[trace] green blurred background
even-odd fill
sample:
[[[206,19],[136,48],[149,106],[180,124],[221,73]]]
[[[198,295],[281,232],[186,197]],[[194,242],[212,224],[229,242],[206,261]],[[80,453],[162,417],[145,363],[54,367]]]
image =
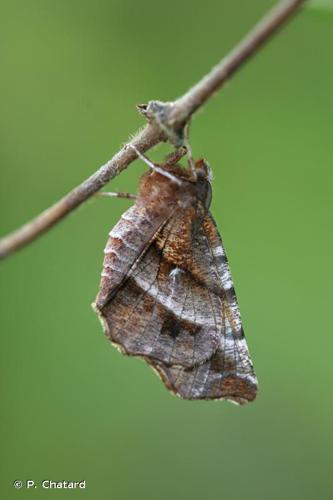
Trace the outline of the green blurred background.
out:
[[[258,401],[242,408],[223,402],[187,402],[171,396],[145,363],[121,356],[107,341],[90,305],[97,292],[106,236],[130,202],[122,200],[93,199],[29,247],[1,263],[1,457],[0,489],[2,498],[68,498],[174,500],[211,498],[294,499],[328,498],[332,490],[332,323],[332,166],[333,12],[308,8],[299,15],[232,79],[192,122],[191,139],[195,156],[204,156],[214,168],[214,197],[212,210],[224,238],[234,276],[247,337],[260,382]],[[1,194],[1,234],[7,233],[51,204],[105,162],[143,122],[134,105],[155,98],[168,100],[181,94],[223,56],[274,2],[265,0],[182,1],[124,0],[2,0],[0,4]],[[11,483],[17,479],[86,480],[87,489],[77,491],[15,490]],[[137,162],[110,184],[110,189],[134,192],[144,166]],[[164,145],[150,152],[150,157],[159,161],[171,148]]]

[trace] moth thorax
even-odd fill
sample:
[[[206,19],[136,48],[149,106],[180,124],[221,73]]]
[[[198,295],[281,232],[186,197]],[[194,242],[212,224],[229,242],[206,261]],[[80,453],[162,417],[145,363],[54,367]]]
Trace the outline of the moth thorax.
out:
[[[146,203],[151,202],[161,205],[165,204],[167,205],[176,203],[178,199],[182,197],[183,193],[183,186],[178,186],[169,179],[160,174],[155,172],[151,172],[144,175],[141,179],[139,193],[139,198]]]

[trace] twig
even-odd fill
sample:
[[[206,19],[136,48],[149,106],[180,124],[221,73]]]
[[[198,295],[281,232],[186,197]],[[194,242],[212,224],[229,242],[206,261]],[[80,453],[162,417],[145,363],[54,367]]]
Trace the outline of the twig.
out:
[[[184,142],[184,129],[193,113],[203,105],[241,65],[253,55],[264,42],[268,40],[285,21],[303,4],[306,0],[281,0],[223,60],[185,94],[173,102],[165,103],[157,101],[152,101],[146,106],[139,106],[140,110],[147,116],[149,123],[129,142],[142,153],[159,143],[168,140],[179,146]],[[3,258],[13,253],[30,242],[49,229],[99,190],[129,165],[137,156],[134,150],[125,146],[109,161],[101,167],[90,177],[49,208],[14,232],[0,240],[0,257]]]
[[[179,122],[183,120],[188,121],[189,116],[204,104],[242,65],[245,62],[276,32],[306,0],[282,0],[275,5],[252,29],[227,56],[222,59],[210,72],[186,93],[177,99],[172,116],[173,120]]]

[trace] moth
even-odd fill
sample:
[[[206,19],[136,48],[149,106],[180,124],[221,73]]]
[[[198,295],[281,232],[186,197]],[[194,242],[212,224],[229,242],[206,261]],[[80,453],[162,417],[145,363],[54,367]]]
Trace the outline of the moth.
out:
[[[257,380],[244,336],[238,304],[225,250],[215,222],[209,210],[212,194],[210,168],[204,160],[192,161],[186,169],[178,163],[184,152],[184,148],[169,156],[163,164],[154,164],[136,150],[137,154],[149,164],[150,170],[141,177],[139,190],[135,204],[125,212],[110,233],[106,247],[99,292],[93,305],[101,320],[107,337],[124,354],[143,358],[158,374],[168,389],[184,399],[197,400],[225,399],[241,405],[255,399],[257,390]]]

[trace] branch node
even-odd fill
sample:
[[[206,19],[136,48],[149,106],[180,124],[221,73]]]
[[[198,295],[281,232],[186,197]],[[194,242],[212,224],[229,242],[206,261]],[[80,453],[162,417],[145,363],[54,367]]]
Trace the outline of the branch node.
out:
[[[186,119],[179,121],[175,119],[176,113],[174,112],[175,104],[174,102],[165,102],[157,100],[152,100],[145,104],[137,105],[138,111],[146,118],[149,123],[157,124],[164,133],[167,139],[177,148],[181,147],[185,145],[185,135]]]

